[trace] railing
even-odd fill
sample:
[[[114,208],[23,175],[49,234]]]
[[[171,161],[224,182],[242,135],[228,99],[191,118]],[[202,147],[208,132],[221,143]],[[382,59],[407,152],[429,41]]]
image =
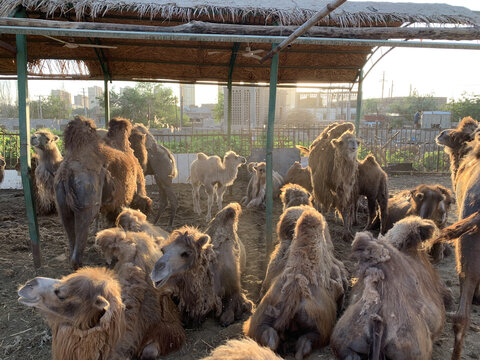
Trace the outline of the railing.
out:
[[[439,134],[439,129],[388,129],[377,127],[361,127],[359,133],[361,141],[359,158],[364,158],[368,153],[373,153],[381,165],[386,168],[401,170],[443,173],[448,172],[449,166],[448,157],[444,152],[435,142],[435,137]],[[217,154],[221,156],[230,149],[244,156],[249,156],[253,148],[264,148],[266,144],[266,128],[255,128],[254,129],[238,130],[232,131],[230,146],[226,133],[219,131],[203,130],[197,129],[158,133],[154,135],[158,142],[161,143],[175,153],[192,153],[203,152],[209,155]],[[279,127],[275,128],[274,148],[292,148],[298,145],[308,146],[325,127],[297,127],[293,128]],[[19,134],[0,132],[0,151],[5,157],[8,168],[13,168],[19,156]]]

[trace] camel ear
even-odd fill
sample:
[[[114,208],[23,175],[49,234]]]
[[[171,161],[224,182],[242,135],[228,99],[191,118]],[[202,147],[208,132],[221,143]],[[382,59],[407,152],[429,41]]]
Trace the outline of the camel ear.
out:
[[[196,242],[199,247],[203,248],[210,240],[210,236],[205,234],[204,235],[199,238],[198,238]]]
[[[421,201],[423,200],[424,196],[425,195],[421,192],[419,192],[414,195],[416,200]]]
[[[332,146],[337,147],[340,145],[341,145],[342,141],[343,140],[334,139],[332,140],[331,141]]]
[[[430,239],[433,235],[436,229],[436,227],[433,222],[424,222],[424,224],[420,226],[419,227],[419,231],[420,237],[422,240],[423,241]]]
[[[100,310],[102,310],[107,311],[110,305],[110,304],[107,299],[100,295],[99,294],[95,300],[94,305],[94,306]]]
[[[53,140],[54,142],[58,141],[59,137],[56,135],[55,134]]]

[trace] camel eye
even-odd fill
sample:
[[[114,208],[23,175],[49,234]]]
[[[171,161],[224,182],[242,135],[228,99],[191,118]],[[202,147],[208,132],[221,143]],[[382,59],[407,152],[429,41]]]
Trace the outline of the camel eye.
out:
[[[59,289],[55,289],[54,292],[58,299],[62,301],[66,299],[65,298],[61,296],[60,295],[60,291]]]
[[[162,253],[165,253],[165,247],[163,247],[160,249]]]
[[[182,252],[181,255],[182,258],[188,258],[189,256],[188,252]]]

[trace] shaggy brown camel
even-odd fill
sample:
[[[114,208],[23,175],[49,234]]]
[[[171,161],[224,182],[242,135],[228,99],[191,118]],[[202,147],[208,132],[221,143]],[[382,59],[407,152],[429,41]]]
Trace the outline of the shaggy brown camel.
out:
[[[236,339],[229,340],[224,344],[214,349],[210,355],[201,360],[226,360],[224,359],[233,360],[283,360],[267,347],[259,346],[257,342],[247,338],[245,338],[240,340]]]
[[[266,162],[252,162],[247,165],[248,169],[252,174],[247,187],[247,196],[242,199],[242,204],[248,208],[257,207],[265,207],[266,185]],[[273,186],[273,193],[275,197],[279,193],[280,189],[284,182],[283,177],[274,170],[272,174]]]
[[[453,190],[456,191],[456,180],[458,169],[463,158],[472,150],[472,145],[468,143],[473,140],[474,140],[476,131],[479,125],[478,121],[470,117],[466,117],[461,120],[456,129],[450,129],[444,130],[437,136],[436,140],[437,144],[444,146],[446,152],[450,158],[450,167]]]
[[[4,178],[4,172],[6,164],[5,159],[0,152],[0,182],[1,184]]]
[[[136,191],[137,179],[135,162],[123,152],[112,148],[100,141],[97,135],[94,122],[77,115],[74,120],[69,122],[64,133],[65,158],[58,169],[55,178],[55,189],[57,208],[69,242],[71,261],[74,268],[82,266],[82,258],[87,239],[89,226],[100,211],[113,223],[122,207],[131,203]]]
[[[303,212],[296,224],[295,233],[285,267],[281,275],[276,278],[260,303],[256,311],[244,324],[244,333],[257,341],[261,345],[270,347],[274,351],[278,350],[280,343],[290,335],[296,339],[295,352],[295,359],[300,360],[307,356],[313,350],[327,344],[334,326],[338,308],[337,304],[342,301],[345,290],[342,281],[338,281],[334,261],[334,256],[326,237],[325,232],[326,224],[321,214],[312,208]]]
[[[313,191],[312,184],[310,168],[309,167],[303,168],[300,162],[296,161],[289,169],[285,177],[285,185],[290,183],[299,185],[306,189],[310,193]]]
[[[311,195],[306,189],[299,185],[292,183],[288,183],[281,188],[280,198],[282,202],[283,206],[283,211],[290,207],[295,206],[305,205],[309,206],[313,206],[311,199]]]
[[[121,297],[121,288],[116,275],[110,270],[103,268],[83,268],[72,274],[66,276],[59,280],[49,278],[37,277],[29,281],[18,290],[19,302],[24,305],[38,309],[52,330],[52,360],[104,360],[111,359],[115,353],[115,349],[119,344],[125,333],[125,307]]]
[[[175,216],[178,206],[178,201],[172,186],[173,180],[177,175],[177,169],[175,159],[169,149],[159,144],[149,130],[142,124],[137,123],[134,127],[134,131],[144,134],[146,137],[147,163],[147,169],[144,175],[153,175],[159,191],[159,209],[153,224],[157,224],[161,214],[162,214],[168,203],[170,206],[170,216],[168,226],[169,231],[172,227]]]
[[[368,216],[367,223],[364,229],[369,230],[371,229],[376,216],[380,219],[380,230],[383,235],[387,231],[388,209],[388,177],[376,160],[374,156],[370,154],[363,161],[359,161],[358,168],[358,195],[363,195],[367,198],[368,206]],[[355,213],[355,217],[357,217],[358,207],[358,200],[357,200]]]
[[[228,151],[224,156],[223,161],[217,156],[208,156],[203,153],[198,153],[197,158],[190,166],[190,181],[192,185],[192,191],[194,211],[201,216],[200,199],[200,187],[203,185],[208,196],[206,222],[210,221],[211,217],[211,210],[214,200],[214,196],[216,196],[218,210],[222,209],[223,205],[223,196],[227,187],[233,184],[237,176],[238,169],[241,165],[246,163],[246,158],[237,155],[234,151]]]
[[[107,135],[105,139],[106,144],[125,153],[134,165],[137,185],[135,194],[130,204],[130,207],[140,210],[145,214],[149,213],[152,207],[152,200],[147,195],[145,185],[145,180],[143,170],[130,145],[129,138],[132,130],[132,126],[129,120],[121,118],[113,118],[109,123],[109,127]]]
[[[218,212],[216,215],[209,223],[205,233],[210,236],[211,242],[213,249],[217,255],[216,274],[220,279],[221,288],[216,292],[222,299],[224,309],[220,318],[220,323],[225,326],[231,324],[236,320],[240,319],[245,312],[251,313],[254,304],[246,298],[241,287],[241,273],[246,267],[246,251],[244,245],[239,237],[237,233],[239,217],[242,212],[241,204],[235,203],[231,203]]]
[[[144,232],[154,238],[161,237],[164,239],[168,239],[169,233],[158,226],[153,225],[147,221],[147,217],[143,213],[138,210],[127,208],[123,208],[121,213],[118,216],[115,223],[116,226],[125,230],[125,231],[140,232]]]
[[[55,203],[55,195],[54,184],[55,174],[63,159],[63,158],[57,146],[58,136],[45,129],[37,131],[31,136],[31,144],[35,152],[38,156],[38,161],[35,170],[35,175],[34,180],[36,184],[36,205],[37,213],[43,215],[48,215],[56,212]]]
[[[138,160],[142,168],[144,174],[146,173],[148,164],[148,153],[146,147],[146,134],[140,131],[138,127],[133,127],[129,138],[130,144],[135,156]]]
[[[117,350],[122,357],[148,359],[155,359],[160,356],[179,349],[185,341],[185,335],[178,310],[169,295],[155,289],[149,277],[155,263],[162,255],[157,241],[146,233],[126,232],[118,228],[111,228],[99,232],[96,237],[96,243],[101,249],[108,263],[114,259],[118,260],[115,266],[115,270],[119,276],[122,287],[122,299],[126,307],[125,314],[127,326],[125,334]]]
[[[244,312],[251,310],[251,303],[244,297],[239,284],[239,279],[223,278],[224,275],[236,276],[240,261],[238,251],[234,250],[235,243],[234,239],[229,239],[222,244],[218,243],[212,244],[209,236],[192,227],[185,226],[172,232],[166,244],[162,249],[163,255],[156,263],[151,277],[157,288],[163,288],[179,299],[178,307],[184,316],[185,323],[195,326],[201,324],[209,313],[213,313],[220,320],[221,324],[227,326],[232,320],[232,312],[237,319]],[[235,221],[234,209],[227,207],[226,211],[219,216],[225,220]],[[230,269],[220,268],[219,264],[228,264]],[[221,252],[216,254],[215,245]]]
[[[446,292],[435,269],[428,260],[428,255],[421,248],[421,243],[432,237],[437,228],[433,222],[415,217],[410,217],[400,221],[382,238],[376,239],[368,232],[358,233],[352,245],[352,256],[358,260],[357,274],[358,278],[353,290],[352,302],[339,320],[332,335],[330,345],[337,359],[359,359],[364,357],[374,359],[430,359],[433,343],[442,331],[445,321],[445,312],[443,296]]]

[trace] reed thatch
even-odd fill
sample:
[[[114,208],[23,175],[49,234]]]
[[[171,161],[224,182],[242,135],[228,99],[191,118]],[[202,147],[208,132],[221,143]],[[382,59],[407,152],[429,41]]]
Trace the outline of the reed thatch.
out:
[[[25,6],[29,18],[88,22],[164,26],[173,26],[195,20],[222,23],[249,25],[300,25],[329,1],[323,0],[270,0],[261,2],[257,0],[237,0],[229,2],[217,0],[125,0],[121,1],[107,0],[2,0],[0,4],[0,15],[7,16],[19,5]],[[192,81],[200,80],[227,81],[233,43],[103,39],[100,43],[118,47],[103,51],[112,80],[165,79]],[[465,8],[438,4],[347,2],[318,24],[322,26],[348,27],[399,26],[407,22],[471,25],[480,25],[480,16]],[[280,53],[279,83],[303,82],[353,82],[371,50],[369,46],[333,46],[296,45]],[[47,74],[56,73],[91,79],[103,79],[103,71],[94,48],[67,48],[58,42],[41,36],[28,36],[28,55],[31,74]],[[265,82],[269,80],[269,63],[261,64],[255,59],[242,56],[247,44],[242,44],[234,68],[233,81],[256,82]],[[13,76],[16,72],[13,53],[0,52],[0,74]],[[0,36],[1,41],[14,46],[16,37],[4,34]],[[265,54],[271,47],[267,44],[249,44],[253,50],[263,49]],[[92,39],[80,38],[68,39],[64,36],[63,40],[80,43],[89,43]],[[49,65],[44,60],[60,61],[55,65]],[[79,62],[79,66],[72,66],[71,60]]]

